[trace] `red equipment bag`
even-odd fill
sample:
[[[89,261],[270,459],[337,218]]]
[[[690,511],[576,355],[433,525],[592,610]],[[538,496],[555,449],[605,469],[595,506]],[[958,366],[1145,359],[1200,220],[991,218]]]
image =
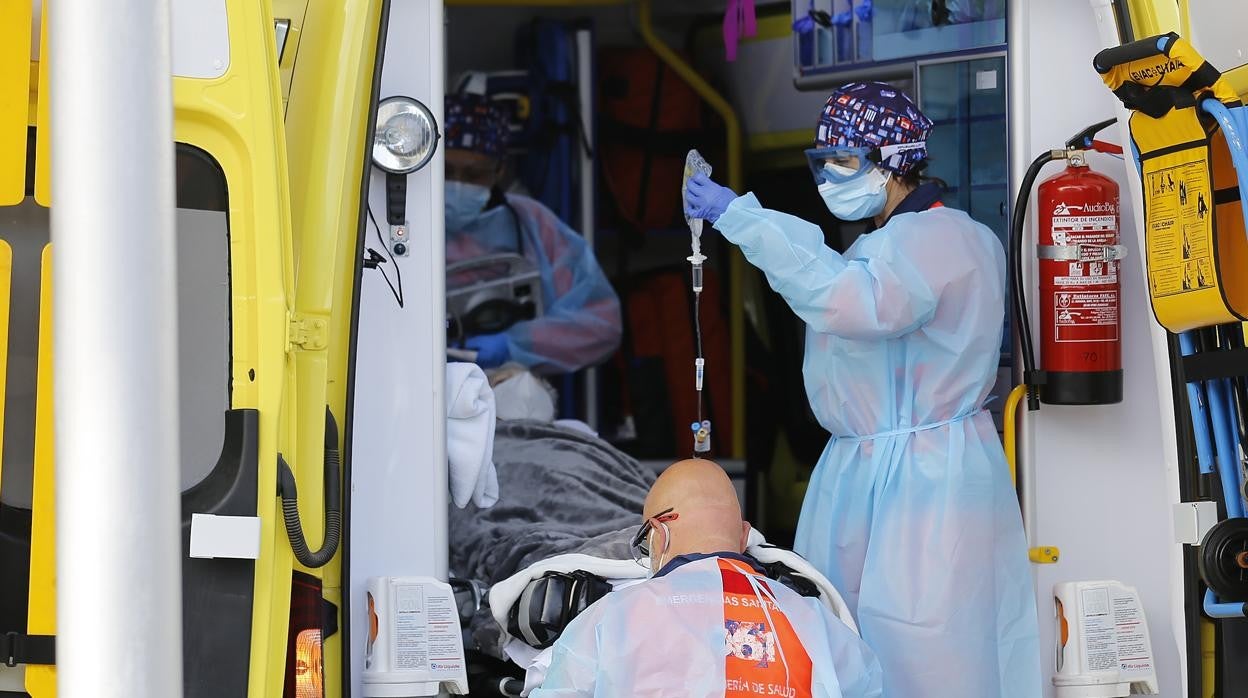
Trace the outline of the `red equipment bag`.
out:
[[[671,440],[677,454],[692,453],[693,433],[689,426],[697,419],[697,395],[694,382],[695,375],[696,341],[693,325],[692,293],[687,268],[658,273],[639,282],[626,298],[629,338],[633,359],[642,364],[661,364],[661,375],[649,376],[649,380],[660,379],[666,384],[666,390],[631,390],[631,407],[638,420],[639,431],[645,431],[645,415],[664,414],[672,431]],[[703,353],[706,362],[703,418],[712,421],[712,453],[729,453],[732,436],[731,411],[731,375],[728,328],[724,315],[719,280],[711,269],[704,272],[704,288],[700,302]],[[665,405],[645,404],[654,399],[665,400]]]
[[[640,230],[672,227],[683,223],[679,195],[686,151],[706,140],[700,99],[691,87],[646,48],[609,48],[602,51],[599,58],[600,99],[599,150],[605,184],[621,217]]]

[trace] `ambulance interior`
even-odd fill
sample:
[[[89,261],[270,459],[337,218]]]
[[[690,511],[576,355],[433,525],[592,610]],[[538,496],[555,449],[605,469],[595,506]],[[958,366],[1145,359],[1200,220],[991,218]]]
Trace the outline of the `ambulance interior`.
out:
[[[581,419],[626,453],[661,468],[689,448],[685,425],[693,415],[682,384],[647,386],[647,376],[680,377],[693,341],[687,288],[689,232],[676,199],[680,167],[690,147],[704,153],[720,178],[729,178],[725,120],[686,80],[661,61],[641,36],[637,8],[627,3],[546,3],[538,8],[521,3],[447,4],[447,91],[464,86],[473,72],[487,72],[497,101],[513,113],[532,113],[514,128],[512,191],[549,201],[572,195],[570,222],[575,230],[583,224],[582,173],[573,165],[566,180],[553,184],[543,168],[565,142],[579,156],[590,131],[597,146],[591,190],[593,248],[623,305],[626,338],[619,353],[602,366],[559,385],[560,416]],[[844,223],[829,214],[809,182],[809,168],[801,152],[810,140],[810,121],[839,79],[882,79],[916,95],[922,109],[936,119],[931,174],[947,184],[946,203],[966,210],[1007,240],[1005,8],[973,30],[982,45],[959,47],[951,59],[939,44],[920,46],[915,57],[871,57],[869,22],[856,27],[794,34],[792,8],[783,2],[758,5],[758,34],[742,40],[736,60],[726,61],[717,3],[654,4],[650,35],[672,48],[729,103],[741,132],[741,186],[777,208],[822,225],[830,247],[842,251],[867,228],[865,223]],[[713,425],[715,455],[734,471],[749,511],[763,513],[777,541],[790,537],[803,481],[827,440],[807,406],[800,374],[803,328],[758,274],[734,267],[730,251],[712,234],[703,242],[711,288],[701,300],[710,387],[705,395]],[[568,71],[581,68],[576,31],[591,33],[590,70],[595,100],[573,101],[536,86],[558,77],[532,77],[522,60],[554,60],[565,51]],[[1011,345],[1005,340],[997,395],[990,406],[998,422],[1010,387]],[[900,23],[904,8],[899,3],[878,3],[876,21]],[[805,77],[779,76],[797,60]],[[855,30],[860,37],[859,59],[852,54]],[[659,318],[656,311],[665,304],[679,307]]]
[[[648,379],[668,374],[667,391],[687,386],[683,365],[663,375],[660,365],[684,361],[671,345],[687,341],[681,282],[687,273],[688,235],[671,193],[652,188],[679,167],[688,148],[698,148],[727,183],[731,129],[716,106],[656,57],[655,41],[670,47],[726,104],[740,128],[739,192],[752,191],[767,205],[819,223],[831,248],[843,251],[866,227],[832,218],[816,195],[800,152],[809,145],[812,121],[831,88],[854,80],[884,80],[911,94],[934,122],[929,173],[947,184],[943,202],[968,212],[1010,244],[1011,216],[1022,176],[1036,154],[1072,144],[1087,128],[1086,157],[1091,168],[1116,180],[1122,191],[1121,236],[1131,254],[1120,264],[1123,400],[1111,405],[1047,406],[1031,412],[1014,387],[1025,369],[1008,309],[997,386],[989,406],[1003,438],[1016,449],[1017,476],[1042,616],[1042,647],[1056,647],[1064,630],[1054,615],[1055,584],[1087,580],[1115,580],[1137,589],[1152,637],[1152,663],[1162,695],[1209,695],[1245,681],[1230,663],[1212,660],[1240,647],[1241,621],[1203,618],[1196,546],[1206,529],[1190,523],[1196,485],[1185,448],[1185,396],[1171,384],[1174,352],[1147,305],[1138,211],[1130,185],[1131,154],[1117,151],[1128,132],[1110,120],[1128,115],[1090,65],[1099,49],[1169,27],[1189,38],[1211,63],[1242,81],[1243,39],[1215,27],[1244,12],[1230,3],[930,3],[833,1],[757,4],[757,33],[726,52],[723,3],[656,4],[652,9],[614,3],[447,3],[446,87],[449,93],[473,70],[500,76],[499,100],[511,106],[542,94],[531,74],[516,81],[545,51],[559,53],[534,35],[590,32],[593,113],[569,108],[571,124],[526,124],[518,158],[542,158],[541,129],[593,151],[592,237],[595,253],[624,303],[625,345],[610,362],[559,386],[562,416],[586,421],[605,441],[655,471],[686,453],[681,404]],[[728,401],[713,388],[706,397],[715,420],[713,455],[734,474],[748,515],[773,543],[789,546],[805,483],[827,437],[807,408],[800,368],[803,328],[761,277],[712,234],[702,240],[719,293],[702,295],[702,327],[729,350],[715,363],[708,349],[708,372],[725,371],[737,390]],[[520,176],[513,189],[541,198],[540,181]],[[663,289],[679,311],[658,321]],[[1022,271],[1026,289],[1038,282],[1034,260]],[[565,48],[575,65],[587,52],[569,39]],[[1028,291],[1033,324],[1040,318],[1036,291]],[[582,174],[577,170],[566,184],[575,198]],[[1026,220],[1029,242],[1036,226],[1034,205]],[[1062,171],[1051,164],[1035,182]]]
[[[751,36],[742,3],[719,0],[390,0],[379,97],[409,95],[440,117],[442,96],[484,73],[488,96],[514,115],[509,190],[541,200],[586,239],[622,303],[625,330],[620,350],[602,365],[550,380],[557,406],[554,424],[498,423],[494,447],[501,502],[532,517],[511,529],[483,506],[456,507],[448,494],[445,363],[458,345],[447,317],[443,236],[414,233],[442,230],[442,153],[407,179],[405,202],[413,233],[404,255],[370,225],[366,245],[379,251],[361,273],[352,417],[340,421],[346,469],[340,645],[326,644],[325,686],[313,695],[363,696],[373,577],[426,576],[450,581],[459,606],[468,685],[474,695],[519,695],[525,679],[524,659],[492,653],[510,610],[486,607],[490,587],[524,572],[536,554],[593,550],[618,557],[609,534],[636,528],[639,511],[629,511],[661,468],[692,453],[699,396],[711,425],[709,454],[734,477],[747,516],[772,544],[790,548],[808,477],[828,438],[811,413],[802,380],[804,326],[737,251],[708,230],[701,238],[707,284],[697,308],[707,379],[701,397],[692,388],[697,341],[689,281],[690,234],[679,208],[681,170],[692,147],[707,157],[717,181],[823,227],[829,247],[844,251],[867,227],[834,219],[818,197],[803,151],[829,91],[853,80],[887,81],[911,95],[934,122],[929,173],[946,183],[943,203],[966,211],[1010,245],[1020,186],[1038,154],[1074,147],[1094,171],[1114,179],[1121,193],[1120,332],[1122,400],[1096,405],[1028,405],[1018,327],[1005,307],[1000,367],[991,410],[1014,470],[1036,586],[1047,697],[1083,696],[1084,679],[1169,697],[1248,695],[1248,595],[1243,493],[1248,393],[1235,303],[1221,321],[1162,327],[1150,291],[1142,180],[1130,145],[1129,112],[1092,66],[1100,50],[1173,31],[1189,41],[1240,95],[1248,94],[1248,7],[1238,0],[757,1]],[[212,478],[224,442],[250,428],[232,402],[231,228],[225,175],[210,155],[182,143],[177,158],[179,377],[188,400],[181,410],[183,492]],[[42,353],[40,297],[50,289],[48,209],[37,200],[32,126],[26,199],[0,210],[3,238],[12,247],[0,513],[0,631],[25,628],[41,595],[32,525],[39,449],[35,415]],[[1129,679],[1090,678],[1087,646],[1069,645],[1087,591],[1120,595],[1143,619],[1148,656]],[[1031,332],[1040,340],[1037,192],[1024,218],[1022,284],[1028,296]],[[615,494],[586,502],[540,488],[557,477],[602,480]],[[0,665],[0,696],[47,696],[49,686]],[[379,218],[387,208],[387,174],[373,169],[366,204]],[[560,506],[576,520],[543,538]],[[1062,171],[1060,162],[1044,166],[1035,184]],[[645,576],[627,559],[620,575]],[[201,666],[187,677],[209,678],[213,668]],[[1115,118],[1085,141],[1074,137]],[[725,22],[740,36],[725,44]]]

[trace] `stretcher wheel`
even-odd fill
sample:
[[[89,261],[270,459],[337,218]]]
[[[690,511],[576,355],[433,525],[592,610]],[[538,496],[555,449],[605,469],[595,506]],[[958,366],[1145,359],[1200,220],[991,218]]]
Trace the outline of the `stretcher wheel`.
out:
[[[1248,601],[1248,518],[1238,517],[1217,522],[1208,532],[1202,542],[1198,563],[1200,575],[1222,602],[1239,602]]]

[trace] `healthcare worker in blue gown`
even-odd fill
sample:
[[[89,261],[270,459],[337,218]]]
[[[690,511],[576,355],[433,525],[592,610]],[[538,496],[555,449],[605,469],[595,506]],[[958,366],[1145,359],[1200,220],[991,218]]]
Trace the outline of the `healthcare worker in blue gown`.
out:
[[[999,437],[984,404],[996,380],[1004,317],[1005,255],[996,235],[963,212],[941,206],[939,184],[920,181],[931,124],[906,95],[883,83],[854,83],[834,91],[820,117],[813,149],[806,151],[820,193],[831,213],[846,221],[873,219],[877,227],[841,254],[826,246],[820,226],[764,207],[752,193],[740,196],[700,175],[690,184],[684,208],[693,216],[706,219],[765,274],[771,286],[807,324],[803,378],[814,413],[832,436],[811,478],[799,520],[795,548],[839,587],[882,666],[886,698],[1039,698],[1041,681],[1036,603],[1019,508]]]
[[[604,362],[619,346],[622,330],[620,301],[600,267],[589,244],[547,207],[530,197],[503,192],[502,182],[509,127],[506,115],[483,96],[467,93],[446,95],[443,143],[445,150],[445,241],[447,266],[499,253],[521,254],[534,263],[541,275],[542,316],[516,323],[503,332],[468,337],[464,346],[477,352],[477,363],[487,370],[513,361],[542,376],[574,372]],[[463,286],[491,275],[479,273],[448,274],[447,287]]]

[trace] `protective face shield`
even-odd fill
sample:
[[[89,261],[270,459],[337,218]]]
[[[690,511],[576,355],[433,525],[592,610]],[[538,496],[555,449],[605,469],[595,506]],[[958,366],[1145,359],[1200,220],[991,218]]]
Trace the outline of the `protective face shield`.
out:
[[[445,227],[448,232],[456,232],[464,229],[481,214],[490,198],[490,189],[481,185],[460,181],[448,180],[445,185],[444,201],[445,213]]]
[[[839,184],[828,181],[819,184],[818,191],[829,211],[838,218],[847,221],[855,221],[873,217],[882,212],[887,201],[887,184],[892,175],[868,163],[869,169],[851,174],[852,168],[829,164],[824,167],[828,177],[839,179]]]
[[[848,182],[880,162],[881,149],[872,147],[831,146],[807,149],[804,153],[817,186],[827,183],[838,184]]]

